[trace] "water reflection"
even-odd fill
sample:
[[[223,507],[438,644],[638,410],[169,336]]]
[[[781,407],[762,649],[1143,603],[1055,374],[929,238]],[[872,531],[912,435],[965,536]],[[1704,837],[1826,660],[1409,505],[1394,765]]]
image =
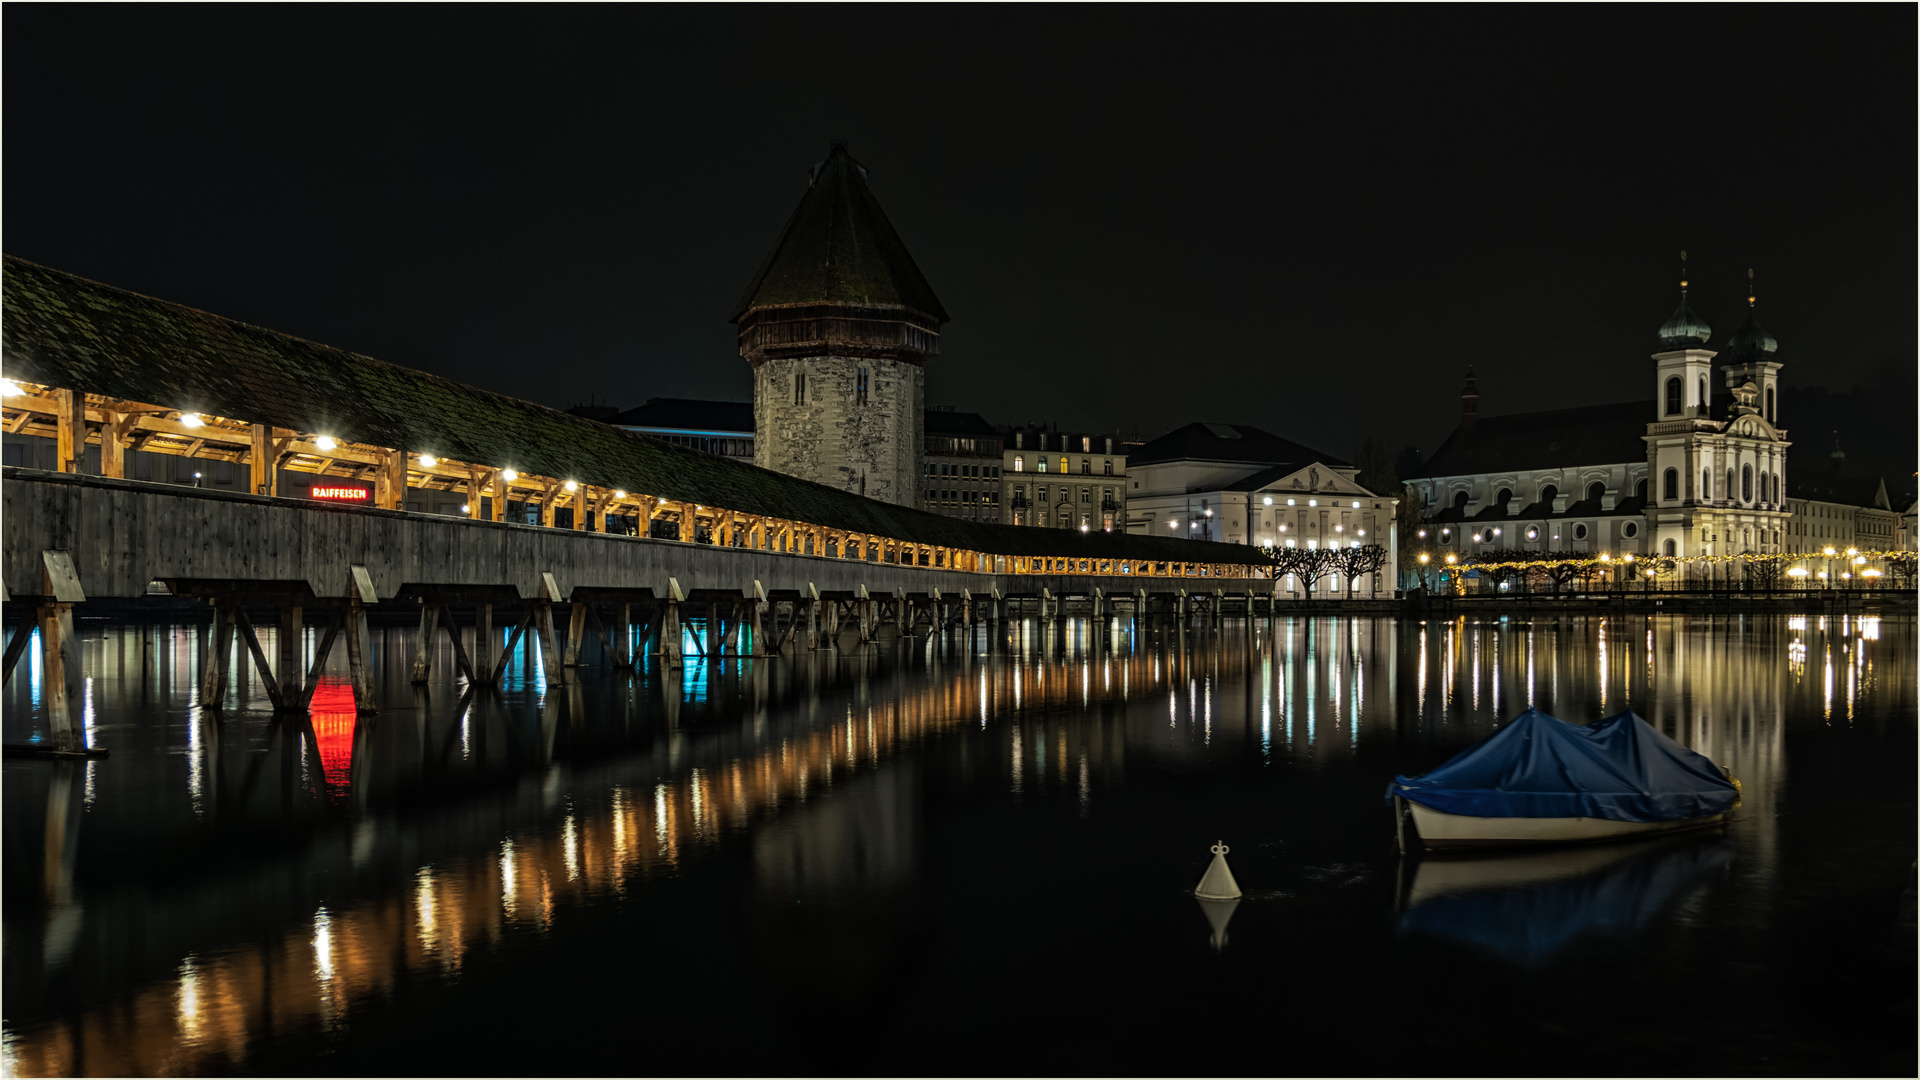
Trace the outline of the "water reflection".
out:
[[[1398,926],[1403,933],[1425,934],[1480,949],[1522,966],[1539,967],[1582,939],[1597,937],[1623,938],[1638,932],[1690,889],[1727,870],[1732,851],[1720,838],[1683,837],[1665,841],[1597,845],[1514,855],[1428,859],[1416,862]]]
[[[407,633],[375,635],[383,712],[357,716],[344,670],[327,674],[306,717],[276,719],[246,665],[234,664],[224,711],[199,708],[197,681],[208,635],[194,627],[89,629],[88,721],[110,762],[7,764],[6,1055],[18,1075],[188,1073],[243,1066],[260,1046],[340,1029],[411,979],[456,979],[482,953],[567,932],[578,911],[643,900],[662,882],[715,871],[728,851],[746,861],[740,927],[765,977],[811,987],[830,972],[837,1001],[874,994],[928,932],[928,803],[960,791],[1037,820],[1057,804],[1096,839],[1165,775],[1272,776],[1271,802],[1320,775],[1372,794],[1386,775],[1431,767],[1526,704],[1579,720],[1626,701],[1667,734],[1732,768],[1746,787],[1737,837],[1757,890],[1775,873],[1788,715],[1802,701],[1823,724],[1894,711],[1913,699],[1911,622],[1654,618],[1406,621],[1318,617],[1217,625],[1025,622],[886,646],[616,674],[590,663],[568,687],[548,687],[531,647],[517,648],[501,694],[475,693],[450,676],[414,695]],[[1622,848],[1519,868],[1427,862],[1415,871],[1400,924],[1540,966],[1582,935],[1642,929],[1729,860],[1730,847],[1690,844],[1641,853]],[[1387,835],[1345,825],[1376,807],[1317,803],[1288,820],[1299,839],[1352,834],[1350,864],[1374,857]],[[41,722],[39,677],[26,668],[7,692],[7,739],[31,737]],[[1016,895],[1043,866],[995,866],[986,887]],[[1218,948],[1232,914],[1204,908]],[[110,986],[76,972],[118,972]]]

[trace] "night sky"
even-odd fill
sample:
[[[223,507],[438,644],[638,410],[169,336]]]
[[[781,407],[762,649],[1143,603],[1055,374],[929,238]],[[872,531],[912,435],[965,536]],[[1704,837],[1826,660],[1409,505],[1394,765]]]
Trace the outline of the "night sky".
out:
[[[1678,250],[1692,253],[1693,303],[1723,337],[1744,319],[1746,267],[1757,267],[1762,322],[1780,339],[1788,386],[1859,387],[1885,411],[1859,420],[1892,446],[1914,447],[1916,290],[1915,7],[1166,8],[508,7],[7,6],[4,15],[5,251],[80,275],[561,407],[589,399],[630,407],[653,395],[749,399],[752,385],[726,316],[834,137],[847,138],[883,206],[953,317],[928,376],[928,400],[1006,421],[1154,433],[1194,420],[1249,423],[1340,455],[1369,435],[1430,452],[1456,423],[1463,370],[1477,368],[1484,414],[1653,397],[1652,333],[1676,305]]]

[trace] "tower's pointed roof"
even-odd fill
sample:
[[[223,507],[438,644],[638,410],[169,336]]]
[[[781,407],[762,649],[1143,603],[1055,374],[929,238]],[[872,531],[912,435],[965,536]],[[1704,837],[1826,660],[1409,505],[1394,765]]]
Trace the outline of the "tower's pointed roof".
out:
[[[844,141],[835,140],[826,159],[812,169],[808,189],[736,305],[729,320],[737,322],[751,308],[814,303],[903,306],[946,323],[947,314],[868,187],[865,168],[851,157]]]
[[[1757,300],[1753,285],[1753,270],[1749,268],[1749,311],[1747,320],[1728,340],[1727,350],[1740,362],[1749,362],[1771,360],[1778,349],[1777,339],[1760,325],[1754,310]]]

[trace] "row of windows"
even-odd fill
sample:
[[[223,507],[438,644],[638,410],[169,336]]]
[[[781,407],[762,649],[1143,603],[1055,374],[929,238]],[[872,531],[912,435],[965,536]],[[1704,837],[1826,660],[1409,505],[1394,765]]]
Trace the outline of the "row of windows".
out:
[[[1587,485],[1584,498],[1588,501],[1597,502],[1603,498],[1607,490],[1606,482],[1594,481]],[[1548,483],[1540,488],[1537,502],[1550,505],[1560,494],[1556,484]],[[1511,488],[1503,487],[1498,490],[1491,505],[1504,510],[1512,500],[1515,494]],[[1453,506],[1464,511],[1471,501],[1470,492],[1460,491],[1455,494]],[[1646,481],[1642,479],[1635,483],[1634,496],[1643,499],[1646,495]]]
[[[1036,455],[1034,471],[1038,473],[1048,473],[1048,457]],[[1016,455],[1013,464],[1013,472],[1026,472],[1026,460],[1024,455]],[[1092,461],[1088,458],[1081,458],[1079,472],[1084,475],[1092,474]],[[1058,473],[1067,473],[1071,471],[1069,458],[1063,455],[1059,460]],[[1102,475],[1114,475],[1114,464],[1112,459],[1102,461]]]
[[[991,505],[998,503],[998,493],[990,491],[980,492],[949,489],[929,489],[926,494],[928,502],[967,503],[978,502]]]
[[[1049,494],[1053,489],[1043,485],[1035,485],[1035,496],[1038,502],[1044,503],[1050,501]],[[1101,488],[1099,492],[1102,505],[1116,502],[1114,488]],[[1058,501],[1065,503],[1072,501],[1072,488],[1060,487]],[[1079,488],[1080,502],[1091,503],[1093,488]],[[1025,497],[1025,485],[1017,485],[1012,489],[1014,498],[1017,502]]]
[[[1778,473],[1767,472],[1758,474],[1759,502],[1776,504],[1780,502],[1782,482]],[[1755,501],[1756,477],[1752,464],[1741,465],[1738,477],[1741,502],[1751,503]],[[1678,469],[1669,467],[1663,474],[1662,497],[1664,501],[1676,501],[1680,499]],[[1703,469],[1699,497],[1701,501],[1712,500],[1713,474],[1711,469]],[[1730,468],[1726,472],[1726,485],[1722,490],[1722,498],[1730,499],[1736,483],[1736,471]]]
[[[1671,416],[1681,415],[1682,409],[1682,381],[1677,375],[1667,380],[1665,386],[1665,414]],[[1769,422],[1773,422],[1775,417],[1775,391],[1770,386],[1765,392],[1763,415]],[[1706,411],[1706,404],[1709,400],[1707,379],[1701,376],[1698,383],[1698,409],[1703,415]]]
[[[1058,444],[1057,448],[1061,450],[1071,450],[1073,442],[1078,441],[1081,453],[1094,453],[1095,436],[1079,436],[1055,435]],[[1042,450],[1048,449],[1049,434],[1038,433],[1036,448]],[[1026,432],[1014,432],[1014,448],[1024,448]],[[1100,437],[1104,448],[1103,452],[1109,454],[1113,453],[1113,439],[1109,437]]]
[[[927,462],[925,466],[925,475],[930,477],[997,478],[1000,474],[1000,468],[996,466],[988,466]]]

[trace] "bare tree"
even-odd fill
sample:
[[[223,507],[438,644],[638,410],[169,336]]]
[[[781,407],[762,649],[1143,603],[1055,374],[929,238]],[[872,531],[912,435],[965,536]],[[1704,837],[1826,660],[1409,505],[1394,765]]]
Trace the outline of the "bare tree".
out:
[[[1336,570],[1332,560],[1334,552],[1330,549],[1288,547],[1268,548],[1276,577],[1291,575],[1301,582],[1310,599],[1318,581]]]
[[[1365,575],[1373,574],[1386,565],[1387,552],[1384,546],[1373,544],[1330,549],[1331,562],[1336,570],[1346,578],[1348,600],[1354,597],[1356,582]]]

